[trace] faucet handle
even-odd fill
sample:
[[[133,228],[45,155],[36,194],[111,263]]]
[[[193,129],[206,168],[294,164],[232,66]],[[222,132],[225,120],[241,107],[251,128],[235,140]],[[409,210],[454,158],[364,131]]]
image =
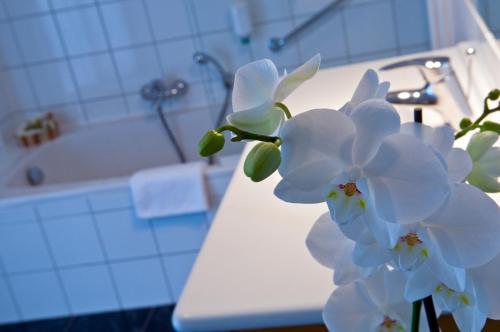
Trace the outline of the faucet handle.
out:
[[[450,61],[450,58],[446,56],[434,56],[432,57],[420,57],[401,61],[386,65],[380,68],[381,71],[391,70],[403,67],[412,66],[417,66],[436,70],[448,65]]]

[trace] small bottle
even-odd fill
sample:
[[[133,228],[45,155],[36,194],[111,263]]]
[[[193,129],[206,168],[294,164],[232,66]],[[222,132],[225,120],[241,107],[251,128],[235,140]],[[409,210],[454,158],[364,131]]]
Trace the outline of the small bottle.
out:
[[[230,10],[230,14],[232,25],[234,32],[240,40],[241,44],[249,44],[252,29],[252,25],[250,12],[249,7],[247,1],[241,0],[237,0],[232,3]]]

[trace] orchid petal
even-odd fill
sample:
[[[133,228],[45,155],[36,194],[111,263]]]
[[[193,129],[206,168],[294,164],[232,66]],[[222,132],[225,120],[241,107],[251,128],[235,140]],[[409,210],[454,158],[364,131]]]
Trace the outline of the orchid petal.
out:
[[[466,306],[456,310],[452,313],[455,321],[461,332],[473,332],[482,331],[483,328],[486,322],[487,317],[483,314],[474,306]]]
[[[408,122],[401,124],[400,132],[403,133],[413,136],[429,144],[431,144],[433,138],[434,132],[434,128],[431,127],[424,124],[419,123],[415,122]]]
[[[482,266],[470,270],[470,275],[474,282],[474,286],[477,297],[477,302],[480,310],[489,317],[496,320],[500,319],[500,302],[498,296],[500,293],[500,284],[498,279],[498,275],[500,270],[500,255],[497,255],[494,259]]]
[[[373,243],[368,245],[359,243],[356,243],[354,247],[352,261],[359,266],[364,267],[377,267],[384,263],[388,262],[392,257],[389,250],[380,246],[378,243]]]
[[[391,223],[387,222],[379,217],[374,210],[373,204],[371,206],[368,213],[364,216],[366,224],[370,230],[372,234],[381,246],[389,249],[394,247],[398,241],[400,229],[401,224]]]
[[[426,262],[417,269],[409,274],[408,280],[404,292],[406,300],[412,302],[422,299],[432,294],[433,290],[439,283],[439,281],[433,273],[428,262]]]
[[[330,332],[345,332],[343,331],[360,332],[373,331],[384,318],[378,311],[376,306],[372,301],[366,289],[362,283],[358,282],[353,283],[337,287],[328,300],[323,310],[323,320]]]
[[[452,188],[449,198],[438,212],[426,220],[429,232],[439,247],[443,258],[450,265],[461,268],[470,268],[483,265],[496,256],[500,251],[500,214],[499,208],[494,200],[473,186],[465,184],[456,184]]]
[[[253,110],[266,103],[272,103],[272,94],[279,79],[279,76],[276,68],[273,62],[268,59],[263,59],[245,65],[236,71],[232,96],[233,110],[238,111]]]
[[[449,153],[446,160],[448,169],[448,177],[451,182],[463,182],[465,178],[469,175],[472,170],[473,166],[472,161],[468,153],[464,150],[457,148],[453,148]]]
[[[377,215],[387,221],[395,223],[411,223],[421,221],[438,209],[448,195],[449,189],[446,171],[434,152],[417,138],[404,134],[395,134],[385,138],[374,158],[363,169],[368,176],[374,204]]]
[[[281,102],[287,97],[299,86],[305,81],[310,79],[316,74],[319,69],[321,60],[320,54],[316,54],[312,58],[292,72],[282,77],[277,86],[274,92],[273,100],[276,102]]]
[[[275,188],[274,191],[274,195],[286,202],[293,203],[311,204],[325,202],[325,189],[320,187],[309,191],[300,189],[292,186],[290,183],[285,180],[281,180]]]
[[[497,140],[499,135],[494,132],[490,131],[485,131],[474,135],[471,139],[467,147],[467,150],[471,157],[473,161],[479,160],[493,145]]]
[[[435,128],[430,139],[429,143],[439,151],[443,156],[447,156],[451,150],[455,141],[454,137],[454,133],[453,129],[449,126],[440,126],[442,127]]]
[[[374,96],[375,99],[381,99],[385,100],[386,98],[387,93],[389,92],[390,86],[390,82],[386,81],[380,83]]]
[[[356,127],[356,135],[353,146],[353,163],[359,165],[363,165],[366,161],[371,159],[375,154],[379,147],[383,138],[391,134],[398,132],[400,128],[400,119],[399,115],[392,105],[385,101],[379,100],[370,100],[362,103],[353,109],[350,116]]]
[[[442,283],[446,285],[450,288],[454,289],[458,291],[464,291],[466,284],[466,274],[465,269],[457,268],[449,265],[445,263],[439,252],[440,251],[435,251],[429,258],[427,262],[432,274]]]
[[[298,115],[285,122],[280,132],[282,143],[281,149],[282,155],[282,160],[279,171],[283,178],[292,186],[309,191],[322,187],[327,184],[349,164],[351,160],[352,143],[355,130],[351,120],[342,113],[327,109],[315,109]]]
[[[285,116],[281,109],[272,106],[270,104],[262,106],[258,111],[256,109],[236,112],[232,113],[227,116],[227,121],[239,129],[257,134],[266,135],[272,135],[280,125],[285,120]],[[262,108],[267,108],[267,112],[261,112]]]
[[[365,72],[358,85],[351,99],[351,103],[354,108],[365,101],[373,98],[377,93],[379,86],[379,81],[377,73],[374,70],[370,69]]]

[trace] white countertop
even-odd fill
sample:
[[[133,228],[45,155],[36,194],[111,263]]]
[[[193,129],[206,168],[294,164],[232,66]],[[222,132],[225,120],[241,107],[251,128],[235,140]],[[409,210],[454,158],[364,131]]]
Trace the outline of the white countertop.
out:
[[[306,236],[319,215],[328,210],[326,204],[302,205],[285,203],[273,196],[273,190],[279,179],[278,173],[261,183],[254,183],[244,176],[242,169],[243,158],[240,162],[200,253],[174,314],[174,325],[181,331],[213,331],[322,323],[321,312],[324,304],[334,288],[331,271],[323,267],[310,256],[305,245]],[[286,102],[293,113],[321,107],[338,108],[349,99],[366,68],[378,68],[382,65],[400,58],[384,60],[330,69],[320,71],[313,79],[299,88]],[[411,75],[404,71],[384,73],[381,79],[390,79],[395,89],[417,87],[421,82],[415,83],[409,78],[418,76],[415,72]],[[432,53],[450,55],[449,50]],[[252,146],[248,145],[244,152],[244,156]],[[407,111],[411,118],[413,112]]]

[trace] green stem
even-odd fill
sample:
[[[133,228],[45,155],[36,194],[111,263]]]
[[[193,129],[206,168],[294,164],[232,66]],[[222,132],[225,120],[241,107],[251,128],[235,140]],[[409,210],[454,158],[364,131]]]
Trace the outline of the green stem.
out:
[[[288,119],[289,119],[293,116],[292,115],[290,111],[286,105],[280,102],[277,102],[273,105],[276,107],[280,108],[285,114],[287,118]]]
[[[486,97],[484,101],[484,108],[483,112],[479,118],[471,124],[457,133],[456,132],[455,139],[456,140],[462,137],[467,134],[471,130],[479,128],[481,122],[489,115],[495,112],[500,111],[500,106],[497,107],[493,109],[489,109],[488,104],[488,97]]]
[[[234,142],[240,141],[245,139],[254,140],[265,142],[270,142],[275,144],[280,147],[281,143],[281,139],[276,136],[269,136],[257,134],[252,133],[241,130],[233,126],[229,125],[224,125],[215,130],[220,133],[226,131],[230,131],[236,135],[236,136],[231,139]]]
[[[419,332],[420,314],[421,310],[422,302],[423,301],[419,300],[414,302],[413,303],[412,320],[411,325],[411,332]]]

